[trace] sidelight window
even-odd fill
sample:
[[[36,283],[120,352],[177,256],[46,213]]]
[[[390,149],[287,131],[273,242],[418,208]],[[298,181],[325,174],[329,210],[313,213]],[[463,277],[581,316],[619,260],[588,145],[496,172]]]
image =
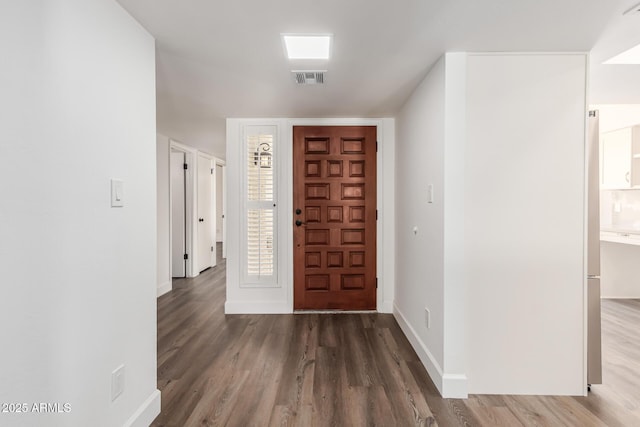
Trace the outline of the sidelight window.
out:
[[[251,285],[276,285],[276,206],[275,183],[276,164],[275,159],[276,152],[275,148],[276,130],[275,126],[247,126],[245,134],[246,154],[246,162],[245,223],[245,257],[246,262],[245,283]]]

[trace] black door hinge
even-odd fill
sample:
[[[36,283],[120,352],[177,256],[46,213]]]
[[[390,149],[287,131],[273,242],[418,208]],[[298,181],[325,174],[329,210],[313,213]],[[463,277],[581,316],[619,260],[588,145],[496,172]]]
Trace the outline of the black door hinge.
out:
[[[378,152],[378,141],[376,141],[376,152]]]
[[[183,169],[186,170],[188,169],[188,164],[186,163],[183,164]]]
[[[378,211],[376,208],[376,220],[378,220]]]
[[[376,289],[378,289],[378,278],[376,278]]]
[[[214,169],[212,167],[211,169],[211,175],[215,174],[214,173]]]
[[[212,245],[211,247],[211,252],[215,251],[214,250],[214,248]]]
[[[184,260],[188,260],[188,254],[184,254],[184,258],[183,256]]]

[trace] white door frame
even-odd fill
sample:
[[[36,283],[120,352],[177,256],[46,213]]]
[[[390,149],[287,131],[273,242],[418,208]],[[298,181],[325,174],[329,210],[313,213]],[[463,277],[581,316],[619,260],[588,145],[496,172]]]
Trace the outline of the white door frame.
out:
[[[215,170],[211,172],[207,171],[208,175],[210,174],[211,183],[210,206],[208,207],[210,211],[210,216],[213,223],[211,227],[212,233],[215,234],[216,204],[216,177]],[[217,248],[215,242],[215,236],[212,234],[211,238],[213,250],[210,255],[211,256],[210,267],[215,267],[217,264]],[[201,151],[197,151],[197,157],[202,157],[209,160],[214,169],[216,168],[216,158],[209,154]],[[196,196],[196,206],[195,217],[198,218],[198,206],[199,202],[198,198],[197,179],[199,171],[197,164],[195,167],[194,176],[196,176],[196,190],[194,193]],[[198,275],[201,268],[196,261],[194,262]],[[195,240],[197,246],[198,237],[197,236],[197,226],[194,231],[196,235]],[[197,249],[194,253],[194,259],[200,259],[195,257],[198,256]]]
[[[195,261],[196,253],[196,244],[197,240],[195,223],[197,221],[196,214],[197,216],[195,177],[195,169],[197,150],[180,143],[174,140],[170,140],[169,151],[183,152],[185,155],[185,161],[187,165],[187,169],[185,175],[185,197],[186,203],[185,216],[186,238],[186,249],[188,257],[186,261],[186,277],[190,278],[195,277],[200,273],[197,270]],[[171,227],[169,231],[170,251],[171,251],[173,240]],[[172,218],[172,214],[170,210],[169,215],[169,223],[171,224]],[[170,201],[172,196],[171,191],[169,187],[169,195]],[[172,277],[174,272],[170,271]]]
[[[226,209],[227,204],[226,197],[226,161],[225,161],[216,157],[215,162],[216,168],[222,168],[222,258],[226,260],[226,248],[227,232],[226,225],[227,221],[226,218],[227,214]],[[216,190],[217,192],[217,185]]]
[[[293,185],[292,178],[293,172],[293,126],[376,126],[379,145],[377,156],[377,204],[376,208],[381,214],[377,222],[377,256],[376,275],[379,281],[376,301],[378,313],[393,313],[395,266],[394,256],[395,252],[395,216],[394,199],[395,181],[394,177],[395,161],[395,123],[393,119],[383,118],[378,119],[358,118],[328,118],[324,119],[306,118],[288,119],[285,123],[285,132],[282,139],[281,155],[283,159],[282,173],[286,177],[282,184],[281,190],[286,194],[284,209],[284,220],[286,237],[283,242],[290,242],[281,249],[286,252],[287,266],[285,273],[288,277],[287,305],[293,310],[293,237]]]
[[[170,257],[170,265],[169,270],[171,275],[171,279],[176,278],[186,277],[186,261],[183,256],[187,253],[186,240],[186,196],[185,192],[186,186],[186,176],[183,167],[185,163],[185,152],[170,149],[169,187],[170,203],[169,215],[170,221],[169,239]],[[181,229],[182,234],[178,233]],[[176,267],[177,271],[173,269]]]

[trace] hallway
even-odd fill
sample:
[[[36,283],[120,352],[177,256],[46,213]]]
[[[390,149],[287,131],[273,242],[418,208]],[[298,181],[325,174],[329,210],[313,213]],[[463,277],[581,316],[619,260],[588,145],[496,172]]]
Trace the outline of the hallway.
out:
[[[225,291],[225,261],[218,259],[218,265],[194,279],[174,279],[174,290],[158,299],[158,387],[162,392],[162,411],[153,426],[227,425],[245,426],[288,425],[351,425],[435,425],[434,412],[442,425],[463,425],[474,420],[461,401],[442,399],[392,316],[379,314],[297,315],[223,315]]]
[[[640,322],[638,303],[625,303],[625,318],[619,318],[613,308],[616,302],[604,302],[603,322],[605,360],[615,365],[604,369],[607,385],[596,386],[589,397],[493,396],[470,396],[468,400],[442,399],[393,317],[385,314],[224,315],[225,283],[225,260],[219,260],[218,265],[194,279],[178,279],[174,281],[174,290],[158,299],[158,387],[162,392],[162,411],[153,426],[288,426],[363,426],[367,425],[394,426],[534,426],[627,426],[640,424],[637,401],[638,381],[624,372],[626,366],[637,367],[637,362],[626,358],[638,354],[638,346],[624,357],[614,343],[621,337],[631,338],[629,334]],[[621,330],[621,322],[636,322]],[[624,387],[613,386],[622,380]]]

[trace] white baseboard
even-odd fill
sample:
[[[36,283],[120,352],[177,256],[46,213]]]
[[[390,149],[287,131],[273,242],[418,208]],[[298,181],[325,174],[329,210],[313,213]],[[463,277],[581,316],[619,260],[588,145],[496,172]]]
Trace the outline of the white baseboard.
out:
[[[285,302],[269,301],[225,301],[225,314],[289,314],[294,312],[292,308]],[[383,313],[393,313],[393,302],[384,301],[381,306],[378,312]]]
[[[442,368],[420,338],[396,304],[393,304],[393,314],[402,330],[408,339],[441,395],[445,398],[468,398],[467,377],[463,374],[443,374]]]
[[[124,427],[148,427],[160,413],[161,409],[161,392],[156,389],[151,395],[129,419],[125,422]]]
[[[639,295],[626,296],[622,295],[614,295],[606,296],[608,295],[604,295],[600,297],[602,298],[600,299],[639,299],[640,297]]]
[[[158,286],[157,293],[157,297],[159,297],[171,291],[172,289],[172,283],[173,282],[169,281]]]
[[[225,303],[225,314],[292,314],[294,309],[285,302],[273,301],[227,301]]]

